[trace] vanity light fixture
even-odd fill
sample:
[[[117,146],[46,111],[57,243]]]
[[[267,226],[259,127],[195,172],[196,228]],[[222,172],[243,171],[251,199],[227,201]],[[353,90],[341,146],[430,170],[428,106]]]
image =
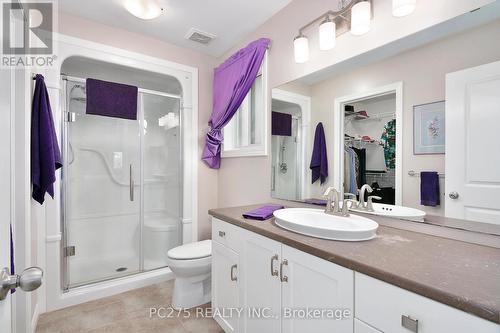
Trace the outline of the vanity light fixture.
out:
[[[416,0],[392,0],[392,12],[393,16],[397,17],[401,17],[406,16],[410,14],[415,10],[416,4]]]
[[[124,0],[124,6],[128,12],[137,17],[144,20],[149,20],[154,19],[160,16],[164,10],[164,9],[158,0]]]
[[[352,7],[351,12],[351,33],[357,36],[362,35],[366,33],[370,30],[371,20],[371,3],[368,1],[362,1],[357,3]]]
[[[309,45],[307,36],[304,34],[304,30],[321,20],[319,27],[319,50],[330,50],[334,48],[336,44],[336,37],[349,31],[354,35],[358,36],[365,34],[370,31],[372,15],[372,0],[339,0],[338,10],[329,10],[300,28],[298,36],[294,38],[294,55],[296,63],[306,63],[309,59]],[[398,17],[408,15],[413,11],[416,5],[416,0],[392,0],[393,10],[393,15]]]
[[[334,19],[333,21],[328,15],[323,22],[319,26],[319,46],[320,50],[329,50],[334,48],[336,43],[336,25]]]
[[[306,36],[302,35],[298,35],[298,36],[294,38],[294,50],[295,62],[298,63],[304,63],[308,61],[309,57],[309,49],[308,40]]]

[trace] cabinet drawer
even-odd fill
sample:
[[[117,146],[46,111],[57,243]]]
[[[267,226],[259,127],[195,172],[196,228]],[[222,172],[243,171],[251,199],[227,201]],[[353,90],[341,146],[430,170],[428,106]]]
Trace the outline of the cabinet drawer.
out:
[[[241,245],[241,237],[242,229],[231,224],[220,220],[216,218],[212,218],[212,240],[217,242],[228,247],[237,252],[239,252]]]
[[[493,332],[498,333],[500,329],[499,325],[411,292],[359,273],[355,273],[355,317],[383,332],[400,333],[408,333],[412,332],[425,333],[445,332],[464,333],[477,332],[488,333]]]
[[[354,333],[382,333],[381,331],[377,330],[363,322],[355,318],[354,321]]]

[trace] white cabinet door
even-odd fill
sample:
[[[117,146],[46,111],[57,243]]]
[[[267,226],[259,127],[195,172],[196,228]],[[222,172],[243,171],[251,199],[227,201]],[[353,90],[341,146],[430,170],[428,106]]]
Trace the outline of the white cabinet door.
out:
[[[498,134],[500,130],[500,61],[448,74],[446,78],[446,176],[445,180],[446,198],[445,208],[447,217],[475,220],[484,222],[500,224],[500,206],[498,200],[500,196],[500,146],[498,142]]]
[[[354,321],[354,333],[382,333],[381,331],[377,330],[365,323],[355,318]]]
[[[241,255],[241,294],[242,305],[244,312],[242,319],[243,332],[250,333],[277,333],[281,332],[281,322],[280,318],[281,304],[281,283],[278,276],[279,264],[281,257],[281,243],[275,241],[242,229],[241,239],[243,240]]]
[[[282,256],[288,263],[283,269],[283,275],[287,277],[287,282],[282,283],[283,327],[282,333],[301,333],[306,332],[323,333],[353,333],[353,326],[354,306],[353,308],[354,275],[353,271],[290,247],[283,244],[282,249]],[[300,310],[315,309],[322,311],[318,316],[317,312],[311,316]],[[341,317],[339,311],[348,311],[343,313],[348,318],[338,319]]]
[[[237,253],[225,246],[213,240],[212,245],[212,306],[214,310],[214,318],[226,333],[239,331],[239,318],[236,312],[227,312],[231,309],[236,309],[240,306],[239,297],[239,281],[238,277],[239,273],[239,257]]]

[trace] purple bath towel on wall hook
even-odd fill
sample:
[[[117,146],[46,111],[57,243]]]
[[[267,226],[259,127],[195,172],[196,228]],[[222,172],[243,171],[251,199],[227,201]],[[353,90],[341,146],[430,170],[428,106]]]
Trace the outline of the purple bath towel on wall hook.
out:
[[[61,157],[56,135],[49,98],[43,76],[38,73],[35,77],[36,82],[33,96],[31,126],[31,181],[33,186],[32,193],[33,199],[43,205],[46,192],[53,198],[54,196],[54,189],[53,185],[56,179],[55,171],[62,166]]]

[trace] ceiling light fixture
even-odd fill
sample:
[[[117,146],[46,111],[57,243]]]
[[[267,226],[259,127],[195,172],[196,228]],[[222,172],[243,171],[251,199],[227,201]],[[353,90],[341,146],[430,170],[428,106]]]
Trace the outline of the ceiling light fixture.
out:
[[[336,25],[334,19],[333,21],[328,15],[319,27],[319,46],[320,50],[329,50],[334,48],[336,44]]]
[[[160,16],[164,9],[161,5],[158,0],[125,0],[124,5],[128,12],[137,17],[144,20],[149,20],[154,19]]]
[[[319,27],[319,46],[320,50],[332,50],[335,46],[337,37],[349,31],[354,35],[358,36],[368,33],[371,27],[372,11],[372,0],[339,0],[339,5],[337,10],[329,10],[300,28],[298,36],[294,38],[294,55],[296,63],[304,63],[308,61],[309,57],[309,46],[308,39],[304,32],[307,28],[321,20]],[[392,0],[394,16],[402,16],[410,14],[414,9],[416,4],[416,0]]]
[[[393,16],[397,17],[401,17],[406,16],[410,14],[415,10],[416,4],[416,0],[393,0],[392,3],[392,12]]]

